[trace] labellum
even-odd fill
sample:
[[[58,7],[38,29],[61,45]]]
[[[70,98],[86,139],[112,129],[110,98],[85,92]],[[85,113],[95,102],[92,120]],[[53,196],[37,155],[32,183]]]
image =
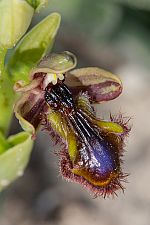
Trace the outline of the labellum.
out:
[[[122,157],[124,145],[124,139],[130,130],[127,124],[123,119],[121,115],[117,118],[111,116],[110,121],[106,121],[96,118],[92,103],[99,103],[113,99],[119,96],[122,90],[122,84],[118,77],[98,68],[85,68],[74,70],[69,72],[76,64],[76,59],[74,55],[68,52],[57,54],[52,54],[41,61],[37,68],[31,72],[31,83],[23,87],[21,81],[16,84],[15,89],[22,92],[22,96],[15,106],[16,115],[24,129],[31,131],[34,138],[36,129],[40,126],[47,130],[52,138],[63,144],[58,155],[60,158],[60,168],[62,176],[68,180],[77,182],[90,191],[96,196],[102,195],[103,197],[116,194],[117,189],[123,189],[122,182],[126,176],[122,171]]]

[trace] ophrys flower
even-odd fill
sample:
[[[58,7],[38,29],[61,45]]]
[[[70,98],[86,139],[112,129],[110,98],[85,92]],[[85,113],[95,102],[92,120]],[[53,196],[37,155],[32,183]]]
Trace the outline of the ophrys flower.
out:
[[[86,188],[93,192],[96,196],[101,195],[105,196],[110,194],[114,194],[119,189],[124,189],[121,182],[127,174],[122,173],[121,162],[121,158],[123,151],[124,143],[124,139],[130,130],[126,122],[124,122],[122,117],[115,118],[111,116],[110,121],[106,121],[101,119],[96,118],[95,112],[91,103],[99,103],[113,99],[119,96],[122,90],[122,84],[118,77],[98,68],[85,68],[69,71],[76,66],[76,59],[74,55],[68,52],[64,52],[59,54],[52,54],[44,58],[39,64],[31,73],[31,83],[25,86],[20,82],[16,83],[15,89],[22,92],[22,96],[15,106],[15,113],[21,124],[24,129],[30,131],[35,138],[35,131],[41,126],[48,131],[51,137],[64,144],[59,153],[61,173],[67,179],[80,183]]]

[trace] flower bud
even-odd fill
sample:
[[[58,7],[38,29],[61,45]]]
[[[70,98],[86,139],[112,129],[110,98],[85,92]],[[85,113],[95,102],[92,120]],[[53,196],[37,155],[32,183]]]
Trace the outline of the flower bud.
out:
[[[24,34],[29,26],[34,12],[34,10],[26,1],[20,0],[1,0],[0,3],[0,45],[5,48],[12,48],[17,42]]]

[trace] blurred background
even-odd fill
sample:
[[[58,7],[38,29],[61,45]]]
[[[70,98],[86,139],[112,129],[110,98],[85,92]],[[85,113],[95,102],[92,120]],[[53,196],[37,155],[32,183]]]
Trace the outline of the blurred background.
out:
[[[0,195],[0,225],[75,225],[79,224],[86,225],[146,225],[150,224],[150,117],[150,55],[150,0],[97,0],[93,1],[89,0],[50,0],[48,5],[39,14],[35,15],[32,25],[33,26],[51,12],[56,11],[61,13],[62,17],[62,23],[53,50],[57,52],[67,50],[72,52],[78,57],[78,67],[97,66],[119,75],[123,82],[123,92],[121,96],[115,100],[95,107],[97,114],[107,119],[110,112],[114,114],[121,112],[126,116],[131,116],[132,131],[126,143],[126,150],[124,160],[124,171],[130,173],[126,187],[125,194],[117,192],[119,197],[106,199],[101,198],[93,199],[80,185],[64,181],[59,174],[58,160],[53,151],[55,147],[47,134],[41,133],[38,135],[29,165],[22,177],[16,181]],[[10,133],[16,133],[20,128],[17,120],[14,119]]]

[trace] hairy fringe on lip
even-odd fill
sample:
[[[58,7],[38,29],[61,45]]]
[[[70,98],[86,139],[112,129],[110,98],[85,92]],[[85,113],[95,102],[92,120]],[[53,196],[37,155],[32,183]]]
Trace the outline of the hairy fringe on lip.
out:
[[[98,186],[96,186],[91,183],[82,176],[77,175],[72,172],[73,168],[73,164],[70,158],[67,147],[67,142],[60,137],[56,131],[52,129],[50,122],[48,121],[46,116],[43,116],[43,122],[42,120],[43,130],[49,131],[47,132],[51,135],[52,139],[53,137],[54,145],[59,144],[61,149],[54,153],[59,157],[60,173],[64,179],[71,182],[75,182],[81,184],[83,188],[87,189],[91,194],[94,198],[101,196],[104,198],[109,197],[113,197],[117,196],[117,191],[121,189],[124,194],[124,189],[125,189],[122,183],[126,183],[127,181],[126,179],[129,174],[125,173],[122,172],[121,167],[116,178],[112,179],[112,181],[108,184],[102,187]],[[114,116],[111,115],[111,120],[112,122],[116,122],[119,124],[124,126],[126,135],[122,135],[121,137],[122,141],[122,145],[120,147],[119,156],[119,160],[120,164],[123,164],[122,155],[123,157],[124,149],[125,145],[123,140],[125,136],[129,133],[130,129],[128,126],[129,117],[126,121],[122,115],[116,116],[118,117]]]
[[[121,184],[123,183],[126,183],[128,181],[126,179],[129,174],[125,173],[124,174],[121,170],[120,173],[119,172],[118,177],[109,184],[104,187],[95,186],[84,178],[75,174],[72,173],[73,166],[68,154],[67,149],[64,148],[64,149],[60,151],[60,172],[63,178],[68,181],[75,182],[81,184],[83,188],[87,189],[94,198],[101,196],[104,198],[108,197],[112,196],[110,197],[118,196],[116,192],[117,191],[121,189],[124,194],[125,187]]]

